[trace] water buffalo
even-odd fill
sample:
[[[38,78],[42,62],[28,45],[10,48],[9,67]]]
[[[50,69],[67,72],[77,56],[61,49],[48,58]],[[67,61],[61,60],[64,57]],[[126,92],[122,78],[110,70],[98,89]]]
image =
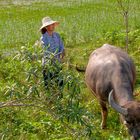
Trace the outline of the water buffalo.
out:
[[[135,81],[135,77],[136,73],[135,70],[135,66],[132,60],[128,55],[128,54],[121,49],[117,47],[112,46],[108,44],[104,44],[101,48],[99,48],[92,52],[89,59],[85,74],[86,83],[93,93],[97,98],[98,99],[101,106],[102,122],[101,124],[102,128],[106,128],[107,112],[107,105],[106,107],[107,102],[118,112],[119,112],[123,121],[127,127],[131,135],[133,140],[137,140],[140,136],[140,102],[134,100],[133,92]]]

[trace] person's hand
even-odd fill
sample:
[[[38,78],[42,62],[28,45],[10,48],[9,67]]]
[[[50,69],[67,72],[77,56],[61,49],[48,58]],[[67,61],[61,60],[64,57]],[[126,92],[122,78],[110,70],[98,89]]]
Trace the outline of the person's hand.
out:
[[[61,61],[63,64],[64,61],[65,51],[63,51],[60,56]]]
[[[64,49],[61,55],[62,59],[63,59],[65,55],[65,51]]]

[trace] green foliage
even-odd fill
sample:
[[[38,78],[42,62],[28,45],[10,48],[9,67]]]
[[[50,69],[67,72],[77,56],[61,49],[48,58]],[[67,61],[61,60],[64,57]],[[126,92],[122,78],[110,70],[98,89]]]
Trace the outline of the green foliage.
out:
[[[104,33],[104,38],[107,42],[108,40],[108,43],[112,44],[116,44],[120,46],[123,44],[124,47],[125,43],[125,32],[122,32],[115,30],[111,32],[108,32]],[[128,35],[129,37],[129,46],[130,44],[129,48],[130,47],[129,49],[130,51],[133,46],[133,50],[135,46],[137,50],[138,44],[140,44],[139,40],[140,42],[139,36],[140,38],[140,31],[139,29],[135,29],[137,30],[130,31]]]
[[[75,124],[76,127],[80,127],[81,131],[85,131],[85,135],[90,136],[92,135],[93,127],[91,124],[93,116],[87,109],[85,106],[80,103],[82,99],[81,96],[81,92],[80,85],[79,76],[65,70],[61,70],[62,64],[58,63],[52,64],[52,59],[47,62],[46,66],[48,74],[57,71],[59,71],[58,75],[52,79],[49,79],[48,85],[49,89],[45,89],[44,84],[42,79],[42,75],[41,70],[42,72],[41,59],[40,61],[42,55],[40,46],[33,46],[29,46],[21,47],[21,51],[17,53],[11,61],[20,61],[24,67],[22,70],[22,74],[25,74],[22,79],[21,84],[19,81],[15,81],[11,86],[6,86],[4,95],[7,100],[8,104],[4,104],[3,107],[10,106],[18,105],[29,106],[37,107],[45,112],[50,116],[61,123],[63,125],[66,123]],[[13,129],[7,133],[7,131],[2,133],[5,137],[10,138],[9,134],[17,137],[21,135],[21,132],[25,132],[33,135],[37,133],[42,129],[46,129],[41,122],[33,122],[21,120],[19,115],[10,109],[9,110],[16,114],[12,116],[12,120],[8,120],[12,125],[6,129]],[[57,79],[63,80],[63,86],[60,86],[56,83]],[[6,115],[4,116],[11,115],[11,112],[7,114],[5,109],[4,111],[0,112]],[[46,137],[51,137],[52,134],[49,132]],[[40,128],[36,128],[36,124],[40,126]],[[67,124],[69,129],[73,128]],[[20,129],[17,128],[18,125],[20,125]],[[3,121],[6,121],[3,116]],[[53,125],[55,123],[49,122]],[[2,126],[1,130],[5,128]],[[22,108],[21,110],[22,114],[23,112]]]

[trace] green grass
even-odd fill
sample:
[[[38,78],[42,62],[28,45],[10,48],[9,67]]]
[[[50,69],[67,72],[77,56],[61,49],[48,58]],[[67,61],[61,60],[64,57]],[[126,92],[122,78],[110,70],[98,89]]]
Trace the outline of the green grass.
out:
[[[94,41],[98,40],[107,32],[119,31],[120,33],[124,31],[123,21],[117,6],[116,2],[112,1],[88,1],[90,2],[82,1],[84,2],[76,1],[57,1],[51,2],[45,2],[38,1],[32,2],[28,5],[24,4],[25,3],[17,0],[15,4],[11,4],[5,5],[1,5],[0,14],[0,19],[2,19],[0,22],[0,28],[1,32],[0,41],[1,39],[0,46],[1,49],[10,48],[14,48],[26,44],[24,43],[29,43],[33,44],[36,40],[40,38],[40,34],[38,31],[41,25],[41,19],[45,16],[49,16],[61,22],[60,27],[56,28],[62,35],[65,41],[65,45],[68,46],[74,45],[78,43]],[[134,1],[132,6],[136,10],[130,9],[130,20],[129,18],[130,26],[130,31],[134,29],[139,28],[140,21],[138,17],[139,13],[138,1]]]
[[[60,33],[65,44],[66,54],[65,62],[69,61],[73,64],[77,64],[84,67],[87,64],[89,55],[94,49],[99,47],[106,42],[124,48],[125,44],[125,35],[124,33],[125,29],[122,16],[115,0],[70,0],[72,1],[64,0],[54,0],[50,1],[40,0],[0,0],[0,56],[1,60],[0,65],[0,101],[10,100],[7,90],[12,87],[18,95],[18,89],[23,94],[23,90],[27,90],[24,88],[30,88],[33,83],[27,83],[26,77],[32,65],[28,62],[28,58],[21,60],[15,58],[20,50],[22,52],[21,45],[30,50],[35,42],[40,39],[41,33],[40,35],[39,29],[41,25],[41,19],[45,16],[49,16],[56,20],[60,21],[60,25],[55,29]],[[40,139],[52,139],[56,140],[58,139],[63,140],[84,139],[109,140],[122,140],[130,138],[126,130],[119,122],[119,117],[116,112],[109,108],[108,126],[107,130],[101,130],[100,125],[101,118],[100,107],[97,101],[87,88],[83,82],[81,85],[82,92],[81,93],[81,104],[89,110],[94,116],[92,121],[94,127],[93,132],[93,136],[89,138],[85,135],[84,126],[74,123],[63,123],[52,115],[36,108],[5,108],[0,110],[1,117],[0,124],[0,138],[4,137],[4,139]],[[129,48],[129,53],[136,63],[137,73],[137,80],[135,92],[140,93],[140,63],[139,65],[140,59],[140,9],[139,0],[135,0],[130,2],[129,21],[129,37],[130,41]],[[79,73],[72,69],[68,69],[76,75],[80,75],[80,80],[84,82],[84,74]],[[43,88],[40,89],[40,94],[44,93]],[[34,68],[35,66],[42,63],[33,63]],[[137,98],[140,99],[139,95]]]

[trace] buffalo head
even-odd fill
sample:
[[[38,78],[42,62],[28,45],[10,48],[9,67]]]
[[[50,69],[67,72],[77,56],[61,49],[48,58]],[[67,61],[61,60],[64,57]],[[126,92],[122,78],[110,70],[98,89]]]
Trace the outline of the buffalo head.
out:
[[[113,90],[112,90],[109,95],[109,103],[112,107],[113,108],[118,112],[121,114],[121,118],[122,118],[124,123],[128,129],[129,133],[132,135],[132,139],[134,140],[138,140],[140,137],[140,102],[136,101],[127,101],[127,103],[122,106],[118,105],[115,101],[113,97]]]

